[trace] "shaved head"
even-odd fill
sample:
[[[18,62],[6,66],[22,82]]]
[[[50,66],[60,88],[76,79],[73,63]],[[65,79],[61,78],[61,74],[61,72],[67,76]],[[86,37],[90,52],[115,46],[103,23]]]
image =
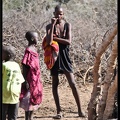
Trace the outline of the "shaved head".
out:
[[[62,7],[59,5],[58,4],[55,8],[55,12],[58,11],[63,11]]]
[[[29,31],[25,34],[26,39],[29,41],[31,41],[31,38],[37,36],[39,34],[37,32]]]

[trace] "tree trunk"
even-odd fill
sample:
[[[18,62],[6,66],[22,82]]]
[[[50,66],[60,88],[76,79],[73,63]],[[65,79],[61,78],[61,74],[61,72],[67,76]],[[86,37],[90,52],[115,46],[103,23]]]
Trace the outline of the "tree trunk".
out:
[[[114,100],[117,90],[118,76],[116,75],[115,79],[110,87],[108,91],[108,95],[106,103],[106,107],[103,115],[103,120],[107,120],[112,114],[114,106]]]
[[[115,36],[116,36],[117,32],[117,23],[112,30],[113,31],[108,31],[110,34],[104,37],[102,45],[101,45],[96,54],[96,56],[93,69],[93,90],[92,92],[90,101],[88,105],[88,120],[96,120],[96,115],[97,117],[96,113],[96,110],[97,100],[100,93],[100,85],[98,80],[99,78],[99,67],[101,60],[103,52],[104,53],[108,46],[112,41]]]
[[[114,41],[112,52],[108,62],[107,68],[107,72],[104,82],[103,90],[102,95],[102,97],[99,104],[98,109],[98,120],[103,120],[103,116],[106,104],[106,103],[108,92],[109,87],[111,83],[112,78],[114,74],[115,65],[115,61],[117,56],[117,40],[115,40],[115,43]]]

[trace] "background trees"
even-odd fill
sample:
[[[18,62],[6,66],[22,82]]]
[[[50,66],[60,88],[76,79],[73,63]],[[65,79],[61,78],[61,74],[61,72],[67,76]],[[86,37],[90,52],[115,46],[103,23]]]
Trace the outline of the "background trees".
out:
[[[36,30],[39,32],[40,38],[38,48],[40,52],[40,62],[41,66],[42,76],[44,80],[43,84],[45,85],[47,83],[51,84],[51,79],[49,73],[49,71],[47,70],[43,60],[43,51],[41,47],[42,39],[42,38],[45,34],[45,26],[50,22],[50,18],[53,16],[53,12],[54,8],[57,4],[61,4],[63,6],[65,13],[65,19],[71,23],[72,25],[72,42],[71,49],[70,53],[73,64],[76,81],[85,84],[85,82],[94,82],[93,78],[93,74],[92,72],[94,64],[96,54],[98,50],[99,46],[101,46],[104,41],[104,38],[108,32],[107,31],[113,28],[113,27],[117,21],[117,0],[61,0],[48,0],[50,1],[42,0],[3,0],[3,41],[2,39],[3,44],[10,44],[14,46],[15,46],[17,55],[16,57],[16,61],[20,63],[22,58],[27,41],[26,41],[24,36],[26,31],[29,30]],[[107,48],[102,55],[102,57],[100,65],[100,77],[99,77],[103,82],[106,78],[108,61],[111,54],[114,39],[116,39],[116,35],[115,37],[111,43]],[[62,78],[60,79],[64,79],[64,77]]]

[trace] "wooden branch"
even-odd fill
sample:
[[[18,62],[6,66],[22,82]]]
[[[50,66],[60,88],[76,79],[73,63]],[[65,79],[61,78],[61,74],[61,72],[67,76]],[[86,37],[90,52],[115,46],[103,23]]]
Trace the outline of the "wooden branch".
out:
[[[41,31],[30,21],[29,21],[34,28],[36,29],[40,36],[40,39],[42,39]]]
[[[103,90],[102,95],[102,97],[99,104],[98,109],[98,114],[99,112],[98,116],[98,120],[102,120],[103,118],[103,116],[106,104],[107,97],[109,86],[110,86],[113,75],[114,74],[115,64],[116,61],[115,61],[117,57],[117,40],[115,40],[113,46],[112,52],[108,62],[107,68],[107,72],[104,82]]]
[[[110,32],[109,30],[109,34],[107,34],[106,38],[105,36],[102,44],[100,47],[99,47],[97,52],[96,55],[94,63],[93,72],[93,83],[94,81],[93,86],[93,90],[92,92],[90,101],[88,105],[88,120],[96,120],[96,115],[97,117],[96,112],[96,106],[97,104],[96,97],[97,99],[100,94],[100,89],[101,91],[100,87],[100,83],[98,82],[99,76],[99,68],[101,61],[102,55],[106,50],[107,48],[113,40],[114,36],[115,37],[117,33],[117,23]]]
[[[36,30],[39,34],[40,36],[41,41],[43,37],[42,37],[41,32],[33,23],[33,22],[29,20],[31,19],[26,19],[22,17],[22,19],[23,19],[30,23],[34,28],[35,30],[36,28]]]
[[[14,35],[12,34],[8,35],[8,34],[3,33],[3,37],[10,37]]]
[[[114,103],[115,95],[117,91],[118,85],[117,87],[118,83],[118,75],[116,75],[115,79],[111,85],[108,91],[108,96],[106,102],[106,106],[103,116],[103,120],[108,120],[109,118],[112,114],[114,107]]]
[[[84,86],[85,84],[85,80],[86,82],[88,72],[92,69],[93,69],[93,66],[92,66],[90,67],[89,67],[85,73],[84,77],[83,78]]]

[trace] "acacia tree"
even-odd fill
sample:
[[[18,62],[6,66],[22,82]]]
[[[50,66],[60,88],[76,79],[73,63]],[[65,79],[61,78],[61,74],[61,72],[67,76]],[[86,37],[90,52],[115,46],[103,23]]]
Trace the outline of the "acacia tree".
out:
[[[116,65],[115,62],[117,55],[117,40],[115,40],[115,43],[114,41],[112,52],[108,62],[107,68],[107,72],[104,82],[102,93],[102,97],[99,103],[98,110],[98,120],[102,120],[103,118],[104,111],[106,106],[106,102],[108,93],[108,90],[111,84],[113,73],[114,75],[114,70]]]
[[[102,57],[103,54],[114,39],[115,35],[116,37],[117,31],[117,23],[112,29],[107,32],[107,35],[106,33],[103,39],[103,42],[100,47],[99,47],[97,52],[96,54],[93,70],[93,88],[90,101],[88,105],[88,120],[96,120],[97,116],[97,112],[96,110],[97,104],[101,89],[100,83],[101,83],[99,76],[100,76],[100,65]]]
[[[115,79],[110,87],[109,86],[108,94],[106,102],[106,107],[104,111],[103,118],[103,120],[107,120],[112,114],[114,106],[114,101],[115,95],[117,91],[118,77],[116,74]]]

